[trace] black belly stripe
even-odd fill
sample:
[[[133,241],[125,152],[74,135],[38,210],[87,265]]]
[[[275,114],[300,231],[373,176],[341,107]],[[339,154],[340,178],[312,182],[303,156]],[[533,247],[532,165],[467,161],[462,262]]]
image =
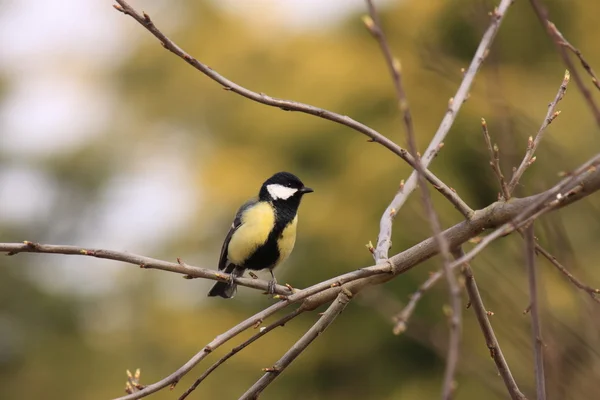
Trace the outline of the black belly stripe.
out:
[[[268,268],[270,269],[274,267],[280,256],[279,249],[277,245],[277,241],[281,236],[285,227],[296,217],[297,205],[294,207],[289,207],[284,204],[275,204],[276,211],[275,225],[264,245],[260,246],[247,260],[242,267],[252,270],[260,270]]]

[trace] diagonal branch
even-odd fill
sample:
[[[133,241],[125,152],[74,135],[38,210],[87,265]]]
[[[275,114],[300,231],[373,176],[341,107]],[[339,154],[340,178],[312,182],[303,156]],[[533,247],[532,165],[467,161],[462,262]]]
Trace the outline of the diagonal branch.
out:
[[[257,399],[261,392],[271,383],[321,334],[328,328],[335,319],[346,307],[352,297],[352,293],[345,290],[342,286],[342,290],[337,297],[321,317],[273,366],[273,367],[263,369],[266,373],[251,387],[240,397],[240,400],[248,400]]]
[[[444,273],[448,284],[450,301],[452,311],[449,317],[450,333],[447,360],[442,388],[442,400],[449,400],[452,396],[454,385],[454,378],[458,362],[461,330],[461,309],[460,288],[453,272],[450,268],[451,258],[448,242],[443,236],[440,222],[437,214],[434,209],[430,194],[426,184],[424,168],[417,147],[413,124],[408,100],[403,86],[400,62],[393,58],[384,32],[381,25],[373,0],[366,0],[370,17],[367,21],[367,25],[379,43],[393,80],[399,107],[403,117],[409,150],[416,161],[415,167],[422,196],[422,200],[436,243],[440,250],[442,256]]]
[[[593,114],[597,124],[600,128],[600,110],[596,104],[589,89],[585,85],[581,77],[577,71],[564,46],[564,38],[549,19],[548,12],[540,0],[529,0],[540,22],[547,32],[549,36],[555,45],[568,70],[572,73],[573,77],[585,100]]]
[[[498,372],[502,378],[512,400],[526,400],[525,396],[520,390],[510,371],[509,367],[504,356],[489,319],[489,314],[486,310],[471,268],[466,262],[463,266],[463,274],[465,277],[465,284],[469,297],[469,301],[474,311],[486,342],[486,344],[490,351],[490,355],[496,365]],[[465,255],[461,247],[453,251],[455,258],[460,258]]]
[[[228,353],[208,368],[179,398],[179,400],[183,400],[189,396],[200,384],[205,379],[215,370],[233,356],[272,330],[280,326],[284,326],[285,324],[306,310],[300,307],[266,327],[260,328],[259,332],[251,337],[247,340],[234,348]]]
[[[571,43],[566,40],[562,34],[556,27],[553,23],[549,22],[548,26],[550,30],[552,30],[555,36],[559,38],[560,40],[559,44],[565,47],[575,54],[579,59],[583,67],[590,76],[592,78],[592,82],[597,89],[600,90],[600,83],[595,73],[589,64],[585,59],[581,51],[574,47]]]
[[[484,61],[487,53],[498,31],[508,9],[515,0],[502,0],[499,6],[492,12],[490,24],[483,36],[471,62],[457,91],[449,105],[448,109],[442,120],[440,125],[431,142],[425,151],[421,160],[423,167],[427,168],[437,153],[438,148],[443,142],[453,124],[460,109],[467,98],[475,77]],[[406,201],[409,195],[413,192],[417,185],[417,172],[413,171],[402,190],[398,192],[382,216],[380,222],[380,230],[375,252],[375,258],[377,262],[387,259],[391,241],[393,218]]]
[[[529,279],[530,308],[532,324],[532,341],[534,349],[536,385],[537,400],[545,400],[546,396],[544,370],[543,351],[543,341],[542,341],[538,299],[537,290],[537,276],[535,262],[535,243],[533,222],[525,229],[526,255],[526,261]]]
[[[556,106],[563,98],[570,80],[570,73],[566,69],[563,80],[553,101],[548,106],[548,110],[543,122],[534,139],[530,136],[528,142],[527,151],[518,169],[514,172],[508,187],[509,193],[513,193],[514,190],[526,169],[535,161],[534,154],[539,144],[543,138],[546,129],[560,113],[560,111],[556,111]]]
[[[567,268],[560,263],[555,257],[537,243],[536,244],[536,252],[541,254],[553,265],[563,274],[567,277],[568,280],[572,283],[578,288],[588,293],[592,299],[596,302],[600,303],[600,297],[597,296],[600,295],[600,289],[589,286],[583,283],[569,272]]]
[[[401,158],[414,168],[416,164],[414,157],[394,142],[373,129],[349,117],[310,105],[294,101],[278,99],[265,94],[252,91],[226,78],[188,54],[158,29],[147,14],[140,14],[124,0],[116,0],[118,5],[113,6],[119,11],[132,17],[143,26],[158,39],[164,47],[213,80],[222,85],[225,89],[262,104],[279,108],[285,111],[296,111],[312,115],[344,125],[368,136],[371,141],[379,143]],[[473,211],[459,196],[429,170],[425,170],[425,177],[442,195],[448,199],[463,216],[468,219],[472,215]]]

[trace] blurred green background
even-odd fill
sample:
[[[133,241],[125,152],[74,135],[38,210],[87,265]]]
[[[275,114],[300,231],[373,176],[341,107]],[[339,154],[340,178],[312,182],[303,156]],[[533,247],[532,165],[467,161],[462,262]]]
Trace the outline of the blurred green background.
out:
[[[300,287],[373,263],[364,244],[377,239],[379,218],[410,168],[393,154],[350,129],[314,117],[265,107],[226,91],[166,51],[139,24],[112,9],[111,2],[11,1],[0,1],[0,237],[2,242],[32,241],[123,250],[173,261],[178,256],[190,264],[215,269],[221,244],[238,204],[255,193],[263,179],[278,170],[291,170],[316,191],[303,202],[295,253],[277,273],[279,280]],[[104,399],[122,395],[127,369],[142,368],[142,383],[151,383],[171,373],[217,335],[273,302],[255,291],[242,288],[233,301],[205,297],[210,283],[115,262],[78,257],[24,254],[0,258],[0,399]],[[137,1],[131,5],[150,14],[158,27],[191,54],[238,83],[273,96],[306,102],[354,117],[406,146],[391,82],[378,47],[359,20],[365,11],[363,1]],[[267,399],[438,399],[447,343],[446,288],[442,283],[424,297],[403,336],[393,336],[391,318],[423,280],[441,265],[436,258],[389,283],[358,297],[335,322],[261,397]],[[486,117],[493,139],[500,145],[505,175],[520,162],[529,136],[535,134],[563,78],[563,65],[526,1],[519,1],[511,8],[488,58],[432,170],[476,209],[494,202],[498,191],[480,131],[480,117]],[[384,1],[379,9],[394,53],[401,59],[420,149],[424,150],[438,125],[487,24],[494,2],[479,0]],[[597,397],[600,374],[600,308],[540,258],[548,399],[581,399]],[[521,238],[512,236],[495,243],[472,264],[497,335],[518,384],[530,398],[534,398],[533,369],[526,279]],[[551,187],[560,171],[572,169],[598,151],[599,131],[573,82],[564,101],[518,191],[522,197]],[[535,229],[540,240],[583,281],[599,287],[600,195],[544,218]],[[189,398],[236,399],[318,319],[317,312],[305,314],[244,350],[210,376]],[[456,399],[506,399],[507,395],[471,310],[466,309]],[[546,0],[553,21],[595,68],[600,70],[598,1]],[[396,218],[391,255],[431,235],[416,193]],[[214,353],[172,390],[153,395],[154,399],[174,399],[217,358],[255,332],[247,332]],[[433,198],[445,228],[461,220],[460,215],[436,192]]]

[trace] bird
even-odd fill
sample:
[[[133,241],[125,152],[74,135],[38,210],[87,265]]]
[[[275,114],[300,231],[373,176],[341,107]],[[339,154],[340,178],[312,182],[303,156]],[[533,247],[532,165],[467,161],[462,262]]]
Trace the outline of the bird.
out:
[[[269,282],[268,293],[273,295],[277,281],[274,275],[273,270],[287,259],[292,251],[295,243],[298,218],[298,209],[303,196],[308,193],[312,193],[313,189],[306,187],[298,177],[288,172],[277,172],[265,181],[260,188],[258,196],[249,200],[238,209],[230,229],[225,238],[221,251],[217,270],[230,274],[230,280],[217,282],[208,293],[209,297],[219,296],[226,299],[235,297],[237,289],[234,279],[243,275],[246,270],[269,270],[272,278]]]

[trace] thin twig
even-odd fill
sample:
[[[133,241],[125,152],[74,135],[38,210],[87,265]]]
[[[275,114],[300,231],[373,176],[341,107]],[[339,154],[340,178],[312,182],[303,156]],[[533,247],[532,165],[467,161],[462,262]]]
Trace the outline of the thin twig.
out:
[[[560,203],[570,196],[571,191],[576,190],[575,194],[583,188],[576,185],[574,188],[568,189],[567,193],[561,193],[564,189],[569,187],[581,177],[595,172],[597,167],[600,162],[600,153],[589,160],[572,173],[552,188],[548,190],[534,202],[530,205],[511,221],[503,225],[487,236],[480,242],[467,254],[452,264],[453,268],[465,262],[472,260],[482,249],[486,247],[493,241],[520,228],[531,220],[536,218],[560,205]],[[557,199],[547,202],[553,197]]]
[[[532,343],[534,348],[535,368],[536,386],[537,400],[545,400],[546,396],[544,370],[543,351],[543,344],[541,330],[538,298],[537,293],[537,276],[535,264],[535,243],[533,222],[525,229],[526,253],[526,261],[529,279],[530,310],[532,323]]]
[[[482,117],[481,121],[483,134],[484,136],[490,157],[490,165],[496,176],[499,182],[501,191],[502,198],[507,201],[510,197],[510,192],[506,183],[505,178],[501,170],[499,158],[499,148],[496,144],[492,145],[491,137],[490,137],[486,121]]]
[[[450,334],[447,360],[442,388],[442,400],[451,400],[454,386],[454,378],[458,362],[461,331],[461,308],[460,289],[456,277],[449,266],[451,262],[450,248],[447,241],[442,235],[442,230],[438,215],[435,211],[425,179],[425,169],[421,162],[421,158],[418,152],[409,104],[403,85],[400,62],[392,57],[391,51],[377,13],[373,0],[366,0],[370,17],[366,22],[367,26],[379,42],[394,83],[399,109],[403,117],[409,150],[416,162],[415,167],[421,192],[423,204],[426,211],[435,240],[442,256],[444,273],[448,284],[450,301],[452,309],[449,319]]]
[[[272,367],[263,369],[266,373],[251,387],[240,397],[240,400],[246,400],[257,399],[261,392],[281,374],[285,368],[289,366],[318,336],[324,332],[335,319],[346,307],[352,297],[352,293],[343,289],[337,297],[321,317]]]
[[[497,33],[509,7],[515,0],[502,0],[499,5],[491,14],[490,24],[483,36],[471,62],[456,93],[449,103],[448,109],[421,160],[423,167],[427,168],[434,158],[438,148],[443,143],[446,136],[450,130],[460,109],[467,98],[475,77],[484,61],[491,45]],[[417,172],[413,171],[406,182],[403,190],[398,192],[382,216],[380,222],[380,230],[374,255],[376,262],[387,259],[391,241],[393,219],[417,185]]]
[[[527,168],[532,165],[535,160],[534,154],[545,133],[546,129],[560,113],[560,111],[556,111],[556,106],[563,98],[570,80],[570,73],[566,69],[563,80],[553,101],[548,106],[548,110],[543,122],[534,139],[530,136],[528,140],[527,151],[518,169],[514,172],[508,187],[508,191],[512,194],[520,179]]]
[[[560,38],[559,44],[567,48],[573,52],[579,59],[583,67],[590,76],[592,78],[592,82],[597,89],[600,90],[600,83],[595,73],[589,64],[585,59],[580,51],[564,38],[562,34],[556,27],[553,23],[549,22],[548,26],[553,32],[556,36]]]
[[[553,265],[563,274],[567,277],[569,281],[575,285],[578,288],[588,293],[592,299],[596,302],[600,303],[600,299],[598,296],[600,293],[600,289],[589,286],[583,283],[569,272],[567,268],[560,263],[555,257],[537,243],[536,244],[536,251],[541,254]]]
[[[564,38],[549,19],[548,12],[540,0],[529,0],[540,22],[547,32],[557,49],[567,68],[571,73],[586,102],[593,114],[597,124],[600,128],[600,110],[594,100],[590,91],[584,83],[569,56],[567,50],[564,45]]]
[[[600,290],[584,284],[570,273],[553,255],[536,242],[535,246],[537,252],[541,254],[546,258],[562,273],[578,288],[588,293],[593,301],[600,303],[600,298],[596,296],[600,294]],[[487,146],[490,153],[490,164],[495,172],[501,187],[504,199],[510,199],[510,194],[504,182],[502,173],[499,164],[499,149],[495,144],[492,151],[491,140],[487,130],[487,126],[484,119],[482,119],[482,124]],[[562,91],[563,95],[568,81],[568,71],[567,71],[559,92],[554,102],[558,102],[558,98]],[[517,230],[523,238],[524,236],[524,231],[521,229]]]
[[[265,94],[252,91],[226,78],[188,54],[158,29],[146,13],[140,14],[124,0],[116,0],[119,5],[114,6],[116,10],[130,16],[138,22],[157,38],[167,50],[178,56],[205,75],[223,86],[227,90],[262,104],[279,108],[286,111],[296,111],[312,115],[344,125],[368,136],[371,141],[379,143],[407,162],[410,166],[415,167],[415,159],[410,153],[389,139],[373,129],[349,117],[307,104],[293,101],[274,98]],[[425,173],[426,178],[442,195],[448,199],[465,218],[469,219],[473,211],[462,199],[443,182],[427,169]]]
[[[145,397],[162,389],[168,386],[172,388],[178,383],[181,378],[185,375],[196,365],[214,350],[242,332],[262,321],[271,315],[288,305],[287,301],[280,301],[240,323],[231,329],[224,333],[219,335],[185,364],[167,377],[153,384],[147,386],[138,392],[121,397],[115,400],[135,400]]]
[[[234,348],[228,353],[216,362],[203,373],[179,398],[179,400],[183,400],[189,396],[199,385],[199,384],[221,365],[236,354],[272,330],[280,326],[284,326],[288,322],[299,315],[306,310],[300,307],[271,324],[269,326],[260,328],[258,333],[257,333],[247,340]]]
[[[392,317],[395,324],[393,328],[393,333],[398,335],[404,332],[407,328],[407,324],[415,309],[417,304],[427,290],[434,286],[439,279],[444,276],[444,269],[439,270],[430,274],[429,278],[411,295],[407,304],[399,313]]]
[[[19,253],[38,253],[72,255],[86,256],[104,259],[114,260],[136,265],[144,269],[154,269],[183,274],[185,279],[200,278],[221,281],[229,281],[230,275],[224,272],[188,265],[178,258],[177,263],[170,262],[130,253],[111,250],[79,247],[80,246],[58,245],[42,244],[29,241],[25,241],[21,243],[4,243],[0,244],[0,252],[5,252],[9,255],[15,255]],[[239,277],[234,279],[235,283],[239,285],[259,290],[266,291],[270,285],[268,281],[257,279],[243,278]],[[275,293],[283,296],[292,294],[290,289],[286,286],[276,284]]]
[[[476,316],[484,337],[487,346],[490,351],[490,356],[494,361],[498,371],[503,380],[512,400],[526,400],[526,396],[521,392],[515,380],[512,375],[509,367],[501,349],[489,319],[490,313],[486,310],[470,265],[465,263],[462,269],[465,280],[465,284],[469,297],[469,301]],[[456,258],[461,258],[464,254],[462,248],[458,248],[453,253]]]

